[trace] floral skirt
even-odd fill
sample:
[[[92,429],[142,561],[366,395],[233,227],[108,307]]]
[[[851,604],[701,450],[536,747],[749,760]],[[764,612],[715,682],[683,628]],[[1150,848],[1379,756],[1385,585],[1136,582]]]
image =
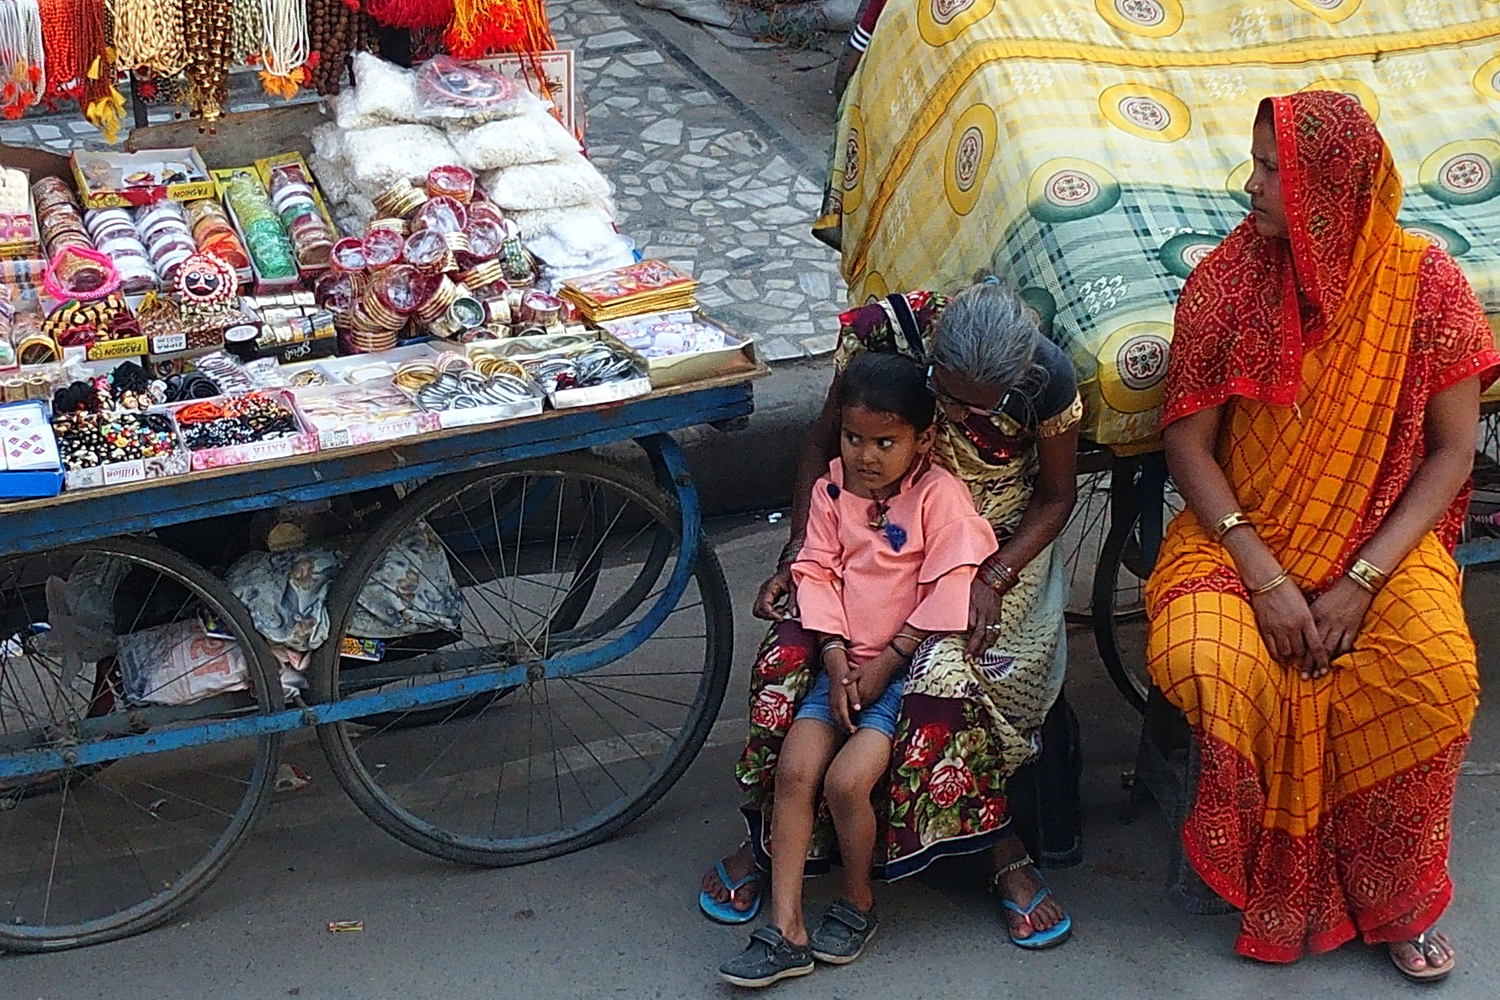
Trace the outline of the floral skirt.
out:
[[[1022,570],[1022,582],[1005,597],[997,640],[976,661],[963,654],[965,636],[933,637],[914,655],[899,714],[886,793],[877,797],[878,835],[874,877],[891,880],[917,873],[939,857],[981,851],[1009,835],[1004,781],[1040,750],[1039,730],[1061,687],[1065,665],[1064,587],[1059,567],[1053,567],[1049,551]],[[812,686],[817,660],[813,637],[794,620],[773,624],[760,648],[751,676],[749,737],[735,773],[749,800],[743,808],[758,861],[768,866],[776,758],[799,703]],[[822,874],[837,857],[837,842],[826,806],[820,802],[807,864],[807,874]]]

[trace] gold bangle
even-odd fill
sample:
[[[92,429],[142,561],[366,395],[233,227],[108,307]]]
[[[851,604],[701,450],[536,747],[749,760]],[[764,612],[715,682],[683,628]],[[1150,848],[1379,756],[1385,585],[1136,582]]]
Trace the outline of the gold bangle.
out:
[[[1384,585],[1388,578],[1388,574],[1368,561],[1362,558],[1357,560],[1347,570],[1346,575],[1353,580],[1363,589],[1372,595],[1376,594]]]
[[[1260,596],[1270,592],[1289,580],[1288,572],[1282,571],[1269,581],[1259,587],[1251,588],[1248,593],[1252,596]]]
[[[1223,537],[1231,530],[1236,527],[1251,524],[1250,520],[1241,511],[1233,511],[1220,519],[1214,526],[1211,533],[1213,540],[1217,543],[1222,542]]]

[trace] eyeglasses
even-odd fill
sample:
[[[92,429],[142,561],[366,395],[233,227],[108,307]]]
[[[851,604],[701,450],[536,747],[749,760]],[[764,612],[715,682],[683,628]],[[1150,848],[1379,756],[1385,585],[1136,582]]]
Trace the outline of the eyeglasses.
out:
[[[935,365],[930,364],[927,370],[926,381],[926,387],[944,405],[965,409],[974,415],[990,417],[1002,415],[1005,407],[1010,397],[1010,391],[1006,392],[997,406],[992,409],[975,405],[959,399],[944,391],[936,385],[934,378]]]

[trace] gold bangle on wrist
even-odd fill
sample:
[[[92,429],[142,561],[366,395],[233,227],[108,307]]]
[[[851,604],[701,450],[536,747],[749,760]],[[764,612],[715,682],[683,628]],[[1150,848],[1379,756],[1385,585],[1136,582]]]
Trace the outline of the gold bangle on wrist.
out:
[[[1285,583],[1289,578],[1288,572],[1282,571],[1270,580],[1258,587],[1252,588],[1248,591],[1251,596],[1260,596],[1270,592]]]
[[[1213,540],[1217,543],[1222,542],[1223,537],[1233,528],[1251,523],[1248,517],[1240,511],[1232,511],[1217,521],[1211,532]]]
[[[1346,575],[1367,592],[1372,595],[1376,594],[1384,585],[1388,578],[1388,574],[1368,561],[1362,558],[1355,561],[1347,570]]]

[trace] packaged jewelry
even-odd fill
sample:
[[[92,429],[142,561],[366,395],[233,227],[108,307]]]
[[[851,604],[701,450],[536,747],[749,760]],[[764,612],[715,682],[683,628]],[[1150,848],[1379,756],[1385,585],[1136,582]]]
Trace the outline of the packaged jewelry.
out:
[[[451,125],[472,126],[519,114],[526,106],[541,103],[511,79],[477,64],[461,62],[445,54],[439,54],[426,61],[418,68],[416,76],[417,115],[423,120],[439,121]]]
[[[317,450],[317,436],[309,432],[300,421],[288,390],[262,390],[174,405],[170,409],[192,454],[192,468],[197,469],[225,467],[252,461],[291,456]]]
[[[292,280],[298,276],[297,260],[285,227],[275,212],[268,195],[258,176],[252,170],[216,171],[221,180],[225,202],[233,213],[256,271],[262,280],[278,282]]]

